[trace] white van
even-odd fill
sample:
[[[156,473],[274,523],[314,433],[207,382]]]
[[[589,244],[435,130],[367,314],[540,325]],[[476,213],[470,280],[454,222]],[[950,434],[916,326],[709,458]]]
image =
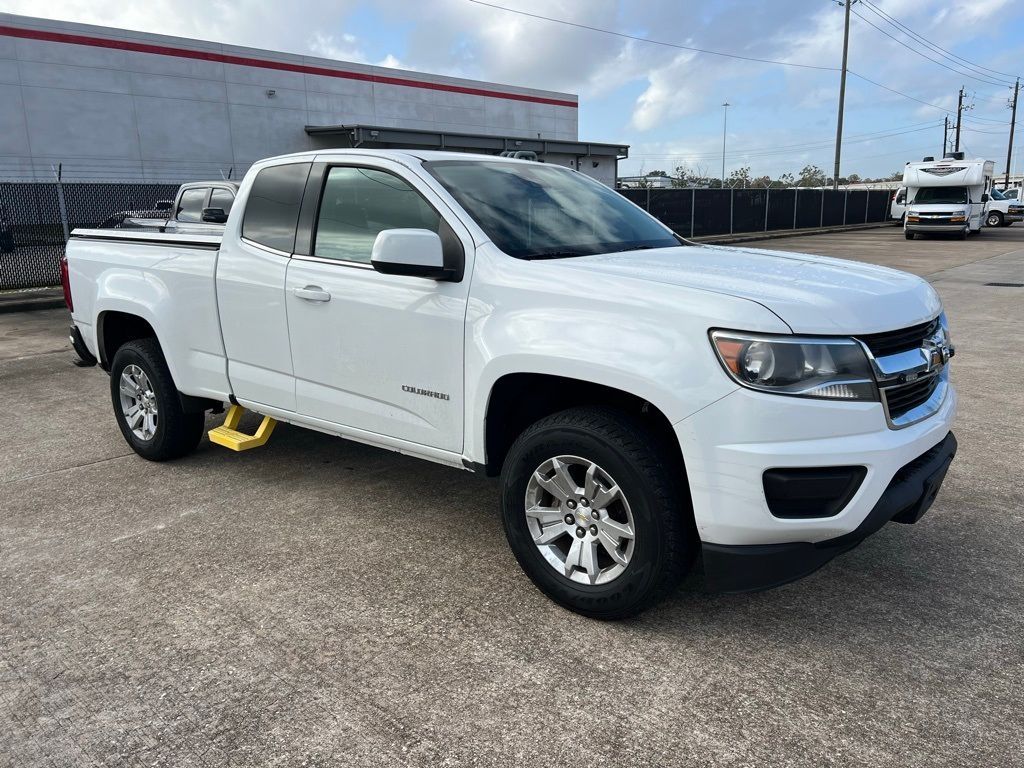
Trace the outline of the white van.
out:
[[[972,232],[980,232],[984,227],[995,162],[982,159],[965,160],[962,152],[954,152],[937,161],[929,157],[918,163],[907,163],[902,181],[907,188],[907,208],[904,220],[905,239],[911,240],[919,233],[958,233],[962,239]]]
[[[901,185],[894,193],[891,200],[891,218],[902,222],[907,206],[907,187]]]
[[[1024,221],[1024,201],[1018,200],[1016,196],[1010,196],[993,187],[990,191],[990,197],[986,214],[986,221],[989,227],[1002,227],[1009,226],[1016,222]]]

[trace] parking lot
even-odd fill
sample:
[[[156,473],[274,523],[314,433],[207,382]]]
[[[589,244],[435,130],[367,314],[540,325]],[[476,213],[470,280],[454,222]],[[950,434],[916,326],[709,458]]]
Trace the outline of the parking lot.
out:
[[[633,621],[600,624],[561,609],[534,589],[508,550],[497,512],[497,482],[283,424],[263,449],[237,455],[207,443],[183,461],[152,465],[131,454],[114,423],[105,373],[72,367],[64,310],[0,316],[0,763],[14,765],[307,766],[476,765],[568,766],[773,765],[1024,766],[1020,749],[1024,718],[1024,402],[1019,338],[1024,326],[1024,289],[986,283],[1024,283],[1024,225],[957,240],[905,240],[897,227],[796,237],[744,245],[859,259],[906,269],[931,279],[945,302],[957,351],[952,374],[960,392],[959,453],[937,502],[917,526],[891,525],[807,579],[766,593],[708,596],[695,575],[670,600]]]

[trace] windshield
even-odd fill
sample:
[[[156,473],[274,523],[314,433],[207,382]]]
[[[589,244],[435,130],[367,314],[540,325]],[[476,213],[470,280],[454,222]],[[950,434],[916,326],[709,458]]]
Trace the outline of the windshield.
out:
[[[943,204],[965,204],[969,202],[968,191],[966,187],[960,186],[956,187],[926,187],[918,189],[915,197],[914,202],[920,204],[930,203]]]
[[[517,258],[559,258],[637,249],[679,246],[681,242],[669,229],[630,203],[615,191],[575,171],[536,163],[524,163],[452,160],[423,163],[501,250]]]
[[[991,190],[991,198],[995,200],[1004,200],[1009,199],[1001,192],[993,187]]]

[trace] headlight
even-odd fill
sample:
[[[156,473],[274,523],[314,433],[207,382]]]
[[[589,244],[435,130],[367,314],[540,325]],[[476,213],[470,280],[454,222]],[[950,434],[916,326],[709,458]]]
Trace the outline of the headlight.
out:
[[[761,391],[804,397],[849,400],[879,400],[868,360],[861,346],[852,339],[820,339],[790,336],[773,336],[721,330],[710,333],[713,345],[726,372],[742,386]]]

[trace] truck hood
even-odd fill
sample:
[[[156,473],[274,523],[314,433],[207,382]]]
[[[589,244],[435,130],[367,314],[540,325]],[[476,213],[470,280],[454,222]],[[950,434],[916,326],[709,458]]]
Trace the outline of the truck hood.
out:
[[[567,268],[730,295],[759,303],[778,315],[797,334],[864,334],[897,329],[928,321],[940,312],[941,304],[933,288],[924,280],[904,272],[858,262],[796,253],[715,246],[683,246],[646,251],[632,251],[572,258],[561,261]]]

